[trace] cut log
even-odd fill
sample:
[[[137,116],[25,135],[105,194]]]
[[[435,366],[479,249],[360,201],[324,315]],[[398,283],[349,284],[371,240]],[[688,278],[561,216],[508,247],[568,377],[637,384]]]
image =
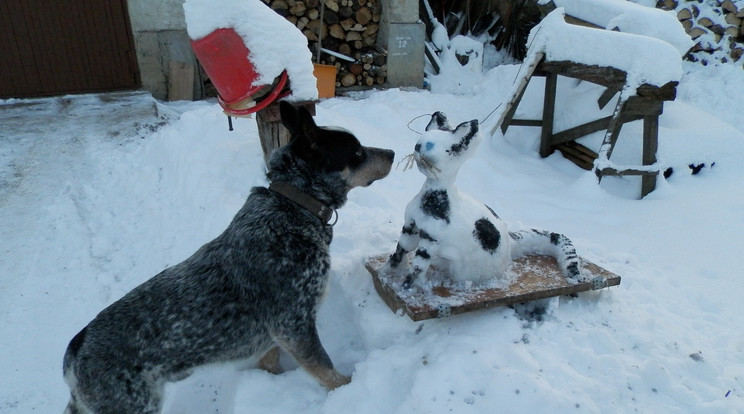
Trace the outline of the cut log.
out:
[[[346,73],[341,79],[341,85],[345,87],[351,86],[355,84],[356,82],[356,77],[355,75],[351,73]]]
[[[362,25],[365,25],[369,23],[372,19],[372,13],[369,8],[365,7],[361,7],[355,14],[355,17],[357,22]]]
[[[344,40],[346,36],[344,31],[342,27],[338,24],[333,24],[335,25],[330,26],[329,34],[333,37],[342,40]]]

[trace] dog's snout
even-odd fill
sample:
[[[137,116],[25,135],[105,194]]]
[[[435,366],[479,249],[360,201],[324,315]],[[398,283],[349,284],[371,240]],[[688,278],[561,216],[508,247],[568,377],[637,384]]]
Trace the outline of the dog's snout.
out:
[[[384,150],[385,157],[386,156],[389,160],[392,165],[393,159],[394,161],[395,154],[393,150]]]
[[[418,143],[415,146],[415,151],[418,152],[420,151],[421,145],[422,144]]]

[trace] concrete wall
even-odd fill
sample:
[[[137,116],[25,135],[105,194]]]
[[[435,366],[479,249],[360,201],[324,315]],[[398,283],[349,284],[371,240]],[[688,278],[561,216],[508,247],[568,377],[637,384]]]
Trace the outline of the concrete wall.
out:
[[[414,87],[419,88],[423,87],[424,71],[424,58],[425,25],[419,19],[419,0],[382,0],[382,13],[380,31],[378,35],[378,44],[388,51],[387,62],[387,86],[396,87]]]
[[[168,96],[168,78],[171,61],[193,64],[195,69],[194,89],[196,98],[201,97],[201,80],[198,75],[198,68],[196,59],[191,49],[184,18],[183,5],[184,0],[128,0],[128,6],[142,83],[142,87],[152,93],[155,98],[165,100]]]

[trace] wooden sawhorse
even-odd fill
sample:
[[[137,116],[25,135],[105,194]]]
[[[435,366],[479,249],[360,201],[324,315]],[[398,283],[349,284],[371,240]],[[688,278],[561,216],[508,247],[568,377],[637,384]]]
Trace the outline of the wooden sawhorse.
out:
[[[600,181],[603,176],[627,176],[638,175],[642,176],[641,191],[642,198],[655,189],[659,169],[655,167],[658,144],[658,120],[663,111],[663,102],[675,100],[677,81],[672,81],[660,87],[644,84],[635,89],[635,93],[626,100],[619,99],[618,104],[612,115],[556,133],[553,126],[557,79],[559,75],[590,82],[607,88],[598,100],[598,105],[601,110],[614,96],[625,88],[628,73],[615,68],[584,64],[568,61],[549,62],[544,60],[542,53],[538,53],[535,60],[531,64],[503,114],[499,124],[504,134],[510,125],[541,127],[540,155],[545,158],[556,149],[561,150],[565,156],[586,170],[594,169]],[[609,160],[623,124],[637,120],[643,120],[643,138],[642,167],[619,167],[612,164]],[[546,77],[542,119],[537,120],[514,119],[515,112],[532,76],[542,76]],[[576,139],[601,130],[606,130],[607,134],[599,154],[592,151],[574,142]]]

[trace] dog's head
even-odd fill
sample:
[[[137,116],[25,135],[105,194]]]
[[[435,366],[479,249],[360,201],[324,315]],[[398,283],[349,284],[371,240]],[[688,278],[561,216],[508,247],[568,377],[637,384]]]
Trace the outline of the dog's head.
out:
[[[414,158],[420,171],[429,178],[441,180],[453,180],[464,161],[472,156],[480,142],[479,125],[477,120],[463,122],[455,128],[452,128],[445,114],[441,112],[434,112],[425,132],[415,146]]]
[[[390,172],[395,153],[391,150],[363,146],[352,133],[342,128],[317,126],[308,110],[303,107],[298,109],[283,100],[280,104],[280,112],[283,125],[290,131],[291,139],[289,149],[295,156],[303,160],[311,169],[321,173],[339,173],[348,186],[347,191],[352,188],[362,186],[368,186],[373,182],[384,177]]]

